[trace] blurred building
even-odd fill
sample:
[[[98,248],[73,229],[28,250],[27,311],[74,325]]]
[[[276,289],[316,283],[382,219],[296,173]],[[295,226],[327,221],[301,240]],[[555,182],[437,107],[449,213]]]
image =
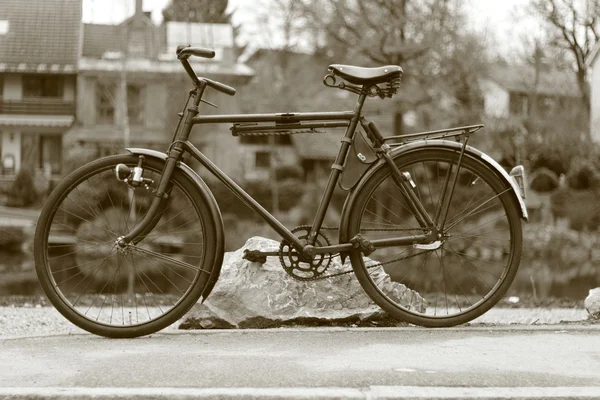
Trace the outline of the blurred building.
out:
[[[323,79],[328,73],[328,66],[336,62],[321,53],[311,54],[288,50],[258,49],[245,61],[256,73],[242,94],[243,101],[242,112],[249,113],[322,112],[352,110],[359,96],[346,91],[324,86]],[[339,148],[345,129],[328,129],[326,133],[302,133],[285,136],[278,136],[274,142],[270,142],[268,136],[243,136],[239,138],[241,158],[244,166],[243,178],[247,180],[269,179],[272,162],[276,167],[284,165],[296,165],[302,167],[306,181],[314,181],[326,179]],[[376,122],[379,129],[387,135],[392,135],[395,129],[394,101],[369,98],[366,102],[363,111],[366,117]]]
[[[539,117],[544,117],[552,114],[559,110],[575,109],[581,106],[581,95],[574,75],[571,71],[557,70],[547,66],[543,66],[539,69],[537,80],[535,68],[529,65],[513,65],[495,64],[490,66],[486,75],[479,80],[484,100],[484,112],[486,117],[499,120],[512,119],[524,119],[532,116],[535,111]]]
[[[177,113],[182,111],[189,91],[193,86],[175,54],[176,45],[185,44],[214,48],[217,55],[212,60],[193,58],[189,59],[198,76],[205,76],[239,88],[252,76],[253,71],[245,65],[237,63],[235,55],[232,26],[227,24],[211,24],[168,22],[157,26],[153,24],[149,14],[142,11],[142,0],[136,0],[136,10],[134,15],[117,25],[82,24],[82,47],[77,80],[77,114],[76,123],[67,136],[68,145],[73,148],[84,148],[98,155],[122,153],[125,147],[146,147],[166,151],[178,121]],[[236,158],[228,155],[230,148],[235,143],[228,126],[222,125],[197,127],[193,131],[192,140],[210,158],[227,172],[235,175],[239,166]],[[204,98],[219,105],[218,113],[240,113],[239,97],[231,97],[207,88]],[[215,109],[202,104],[201,114],[215,113]]]
[[[591,103],[590,122],[591,136],[594,141],[600,142],[600,43],[599,41],[591,54],[588,63],[592,70],[591,75],[590,91],[591,95]]]
[[[82,5],[80,0],[2,0],[0,5],[0,169],[3,185],[9,184],[21,168],[27,168],[36,174],[57,175],[61,173],[61,163],[63,155],[63,136],[72,125],[75,117],[76,77],[80,44],[80,33]]]
[[[189,91],[193,85],[175,55],[176,45],[185,44],[215,48],[217,56],[210,60],[192,59],[192,65],[198,75],[212,78],[240,89],[254,73],[250,68],[236,61],[232,25],[169,22],[156,26],[142,8],[142,0],[136,0],[136,14],[117,25],[81,24],[82,0],[2,0],[0,6],[0,176],[4,184],[10,184],[19,170],[26,167],[36,174],[57,177],[66,172],[64,167],[78,164],[68,160],[82,154],[92,157],[123,152],[126,146],[143,146],[165,151],[178,121],[177,113],[182,110]],[[195,127],[192,139],[203,151],[229,174],[240,175],[240,161],[229,154],[237,139],[231,136],[228,125]],[[200,113],[240,113],[240,97],[230,97],[208,88],[204,98],[219,105],[219,110],[203,105]]]

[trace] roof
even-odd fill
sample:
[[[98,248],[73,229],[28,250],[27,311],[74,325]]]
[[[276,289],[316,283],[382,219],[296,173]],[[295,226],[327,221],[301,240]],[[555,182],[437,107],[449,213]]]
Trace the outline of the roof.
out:
[[[110,51],[120,51],[122,48],[122,42],[121,37],[122,31],[122,25],[83,24],[83,38],[82,55],[85,57],[102,58],[105,52]]]
[[[33,71],[37,72],[41,65],[46,72],[72,72],[76,69],[79,51],[82,5],[82,0],[1,0],[0,5],[0,20],[8,20],[8,32],[0,37],[0,67],[4,70],[18,70],[22,72]]]
[[[339,132],[326,132],[328,133],[317,134],[297,134],[291,135],[292,142],[300,158],[306,160],[331,160],[335,158],[339,149],[340,137]]]
[[[159,60],[135,59],[126,61],[126,72],[132,72],[172,73],[183,73],[184,69],[173,55],[172,60]],[[251,68],[243,64],[238,63],[224,64],[218,63],[197,62],[191,61],[191,65],[197,74],[224,75],[232,75],[244,77],[249,77],[253,76],[254,72]],[[80,72],[95,71],[113,72],[117,73],[122,70],[122,62],[119,60],[109,60],[90,58],[81,58],[79,64]]]
[[[154,26],[149,22],[147,27],[147,40],[153,41],[158,48],[158,54],[169,54],[175,61],[175,48],[181,44],[214,48],[230,48],[234,47],[233,36],[233,27],[228,24],[212,24],[196,23],[168,22],[159,26]],[[83,24],[83,44],[82,55],[85,57],[102,58],[106,51],[116,52],[124,49],[125,36],[124,27],[130,20],[126,21],[118,25],[96,24]],[[156,55],[150,55],[149,58],[156,58]]]
[[[510,92],[531,92],[535,84],[535,71],[533,67],[528,65],[508,65],[494,64],[489,67],[488,72],[488,78],[504,88]],[[539,84],[537,90],[538,94],[554,96],[581,97],[575,74],[571,71],[554,69],[545,67],[541,71]]]
[[[17,126],[40,127],[70,127],[74,120],[74,116],[47,115],[23,115],[1,114],[0,117],[0,126]]]
[[[183,73],[183,68],[177,60],[174,49],[182,43],[216,49],[216,57],[212,59],[191,58],[190,62],[196,69],[196,73],[206,73],[220,75],[253,76],[253,70],[244,64],[236,63],[232,56],[224,56],[226,51],[233,54],[233,27],[228,24],[213,24],[168,22],[159,26],[152,25],[151,20],[144,15],[142,29],[134,28],[144,35],[146,50],[143,54],[143,58],[128,58],[127,63],[127,71],[134,72]],[[126,47],[126,25],[136,21],[129,19],[118,25],[88,24],[83,24],[83,41],[82,56],[79,61],[79,71],[120,71],[122,67],[121,53]]]

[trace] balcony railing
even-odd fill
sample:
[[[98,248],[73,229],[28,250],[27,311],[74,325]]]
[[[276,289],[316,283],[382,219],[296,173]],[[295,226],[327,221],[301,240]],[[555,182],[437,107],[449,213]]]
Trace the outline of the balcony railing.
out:
[[[0,114],[18,114],[41,115],[75,115],[75,105],[74,101],[65,101],[61,99],[45,98],[29,98],[18,100],[10,100],[0,98]]]

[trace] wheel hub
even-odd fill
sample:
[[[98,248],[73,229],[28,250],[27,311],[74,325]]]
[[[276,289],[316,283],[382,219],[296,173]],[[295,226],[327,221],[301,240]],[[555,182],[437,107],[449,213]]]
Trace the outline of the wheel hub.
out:
[[[124,254],[128,254],[129,252],[129,244],[124,240],[124,236],[121,236],[115,241],[114,246],[117,250],[120,253]]]

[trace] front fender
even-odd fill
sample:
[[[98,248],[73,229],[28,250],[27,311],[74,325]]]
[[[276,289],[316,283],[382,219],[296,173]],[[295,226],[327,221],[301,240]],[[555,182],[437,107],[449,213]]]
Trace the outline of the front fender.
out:
[[[216,242],[215,256],[213,262],[214,268],[212,269],[208,284],[202,294],[202,302],[206,299],[212,290],[219,277],[224,255],[224,232],[222,216],[217,203],[212,193],[206,184],[198,174],[193,169],[183,162],[179,162],[177,168],[191,179],[197,186],[202,195],[203,199],[208,206],[210,214],[214,221],[216,226],[215,235],[215,244]],[[154,150],[141,148],[126,148],[128,152],[135,155],[142,155],[166,161],[167,154]]]
[[[521,190],[518,184],[513,177],[508,174],[496,161],[486,154],[468,145],[465,149],[465,155],[478,159],[488,166],[491,169],[513,189],[511,192],[514,198],[521,210],[521,216],[523,220],[528,221],[528,214]],[[367,180],[380,168],[384,167],[386,163],[384,159],[380,158],[377,162],[373,164],[349,194],[344,204],[340,220],[339,239],[339,243],[347,243],[350,239],[347,232],[350,212],[354,206],[354,201],[358,192]],[[446,140],[425,140],[423,141],[416,141],[393,149],[390,154],[394,159],[402,155],[427,148],[439,148],[459,152],[463,149],[463,144],[457,142]]]

